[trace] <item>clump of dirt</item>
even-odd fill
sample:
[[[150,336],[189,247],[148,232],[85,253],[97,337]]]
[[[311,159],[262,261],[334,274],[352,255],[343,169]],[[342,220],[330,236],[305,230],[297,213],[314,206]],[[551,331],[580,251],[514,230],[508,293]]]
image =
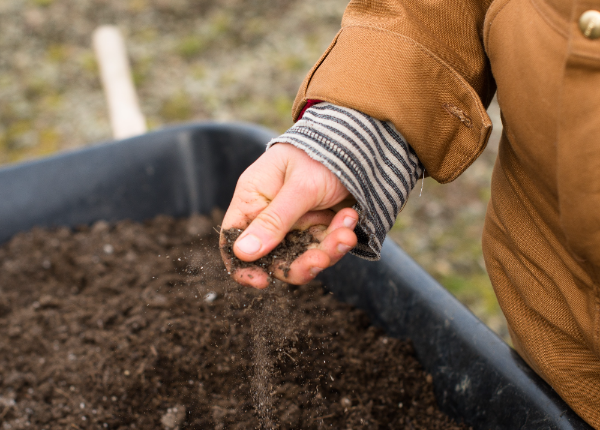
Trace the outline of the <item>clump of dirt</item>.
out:
[[[462,429],[436,408],[431,379],[418,364],[410,343],[388,337],[370,324],[364,313],[340,302],[316,283],[300,287],[280,283],[264,291],[244,288],[231,281],[221,261],[217,237],[210,222],[200,217],[178,220],[160,217],[142,224],[125,221],[112,225],[103,222],[75,229],[35,229],[18,235],[0,248],[0,420],[5,428],[68,429],[325,429],[373,429],[396,428],[421,429]]]
[[[288,233],[280,244],[275,249],[265,256],[252,262],[246,262],[239,259],[233,252],[233,246],[235,242],[244,230],[234,228],[223,230],[223,235],[226,241],[223,247],[226,253],[231,256],[231,274],[241,268],[256,267],[264,271],[270,275],[270,271],[274,264],[278,264],[278,268],[283,271],[284,276],[287,278],[292,262],[309,248],[310,244],[318,244],[319,242],[309,230],[293,230]]]

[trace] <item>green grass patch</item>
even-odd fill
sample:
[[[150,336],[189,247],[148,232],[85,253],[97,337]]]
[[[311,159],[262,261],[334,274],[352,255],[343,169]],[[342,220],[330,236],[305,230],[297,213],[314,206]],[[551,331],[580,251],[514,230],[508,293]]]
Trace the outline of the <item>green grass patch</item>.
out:
[[[192,104],[190,98],[185,92],[182,91],[175,94],[164,102],[160,111],[161,117],[166,121],[182,121],[190,119],[192,115]]]
[[[190,60],[196,57],[205,50],[206,46],[206,41],[198,36],[190,36],[181,40],[177,47],[177,53],[186,60]]]
[[[467,306],[479,317],[485,321],[486,315],[499,315],[501,311],[492,287],[491,283],[487,274],[478,274],[467,276],[469,277],[453,274],[451,275],[442,277],[440,281],[443,286],[458,299]]]
[[[67,59],[68,55],[68,46],[64,45],[55,44],[48,47],[47,53],[47,57],[50,62],[59,63],[63,62]]]
[[[36,6],[46,7],[51,5],[54,1],[55,0],[30,0],[30,2]]]

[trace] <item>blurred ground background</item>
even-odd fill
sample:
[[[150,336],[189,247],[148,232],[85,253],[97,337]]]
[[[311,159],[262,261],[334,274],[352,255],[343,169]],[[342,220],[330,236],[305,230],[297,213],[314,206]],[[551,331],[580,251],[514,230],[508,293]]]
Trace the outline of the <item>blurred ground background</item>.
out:
[[[92,32],[100,24],[116,24],[126,38],[138,95],[151,130],[175,123],[210,119],[221,121],[232,120],[254,122],[282,132],[291,125],[290,110],[296,91],[304,76],[337,32],[347,0],[255,0],[251,2],[239,0],[1,0],[0,5],[0,143],[0,163],[10,163],[47,155],[60,151],[109,140],[111,136],[106,107],[91,43]],[[415,191],[390,236],[499,335],[507,339],[506,327],[487,277],[481,254],[480,240],[485,210],[489,197],[489,183],[500,132],[498,107],[495,103],[489,109],[496,128],[488,148],[476,163],[454,183],[442,186],[429,179],[425,180],[422,196]]]

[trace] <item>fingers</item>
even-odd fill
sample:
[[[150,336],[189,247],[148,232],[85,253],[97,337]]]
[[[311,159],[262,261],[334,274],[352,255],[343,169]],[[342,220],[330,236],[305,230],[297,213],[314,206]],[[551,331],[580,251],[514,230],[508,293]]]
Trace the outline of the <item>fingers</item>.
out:
[[[292,229],[297,230],[306,230],[313,226],[329,226],[332,222],[336,215],[334,211],[328,210],[321,210],[317,211],[311,211],[306,213],[300,217],[292,227]],[[321,237],[317,234],[315,237],[321,241]]]
[[[350,250],[356,246],[357,239],[353,230],[358,220],[358,215],[354,209],[346,208],[334,215],[331,211],[317,211],[309,212],[299,219],[294,227],[298,229],[309,230],[314,237],[321,242],[314,245],[300,256],[288,267],[280,260],[276,260],[269,269],[268,273],[257,267],[236,269],[232,275],[234,280],[243,285],[260,289],[266,288],[271,281],[271,277],[290,283],[299,285],[307,283],[316,277],[320,272],[336,263]],[[231,256],[225,254],[223,247],[221,251],[229,271]]]
[[[357,238],[354,229],[358,221],[358,215],[355,210],[348,208],[338,212],[329,227],[325,237],[320,243],[319,248],[329,256],[330,260],[330,265],[334,265],[353,248],[357,246]]]
[[[276,264],[273,272],[273,276],[285,282],[297,285],[303,285],[315,278],[320,272],[331,265],[329,255],[323,251],[317,248],[313,248],[308,250],[291,263],[289,270],[285,272]]]
[[[242,268],[237,270],[231,275],[234,281],[244,286],[251,287],[258,289],[262,289],[266,288],[269,284],[271,280],[269,274],[260,268],[256,267],[250,268]]]
[[[270,275],[260,268],[256,267],[238,269],[232,274],[232,278],[241,285],[261,289],[268,287],[271,281],[271,277],[279,279],[285,282],[297,285],[305,284],[313,279],[323,270],[331,265],[329,257],[326,253],[319,249],[309,249],[294,261],[289,268],[289,271],[282,268],[281,261],[276,262],[271,269]]]
[[[320,229],[316,226],[311,227],[311,233],[321,242],[315,247],[305,252],[291,264],[287,275],[278,267],[272,268],[273,276],[283,281],[290,283],[299,285],[304,284],[315,278],[321,271],[335,264],[357,244],[357,239],[354,229],[358,221],[358,214],[353,208],[346,208],[337,213],[331,220],[331,222],[326,230]]]
[[[352,208],[345,208],[336,213],[336,214],[329,225],[328,234],[340,228],[345,228],[349,229],[353,231],[356,226],[358,222],[359,217],[357,211]]]
[[[298,220],[314,206],[314,201],[312,197],[307,195],[302,188],[292,184],[285,184],[274,199],[254,219],[234,244],[234,253],[241,261],[253,261],[267,254],[277,246]]]

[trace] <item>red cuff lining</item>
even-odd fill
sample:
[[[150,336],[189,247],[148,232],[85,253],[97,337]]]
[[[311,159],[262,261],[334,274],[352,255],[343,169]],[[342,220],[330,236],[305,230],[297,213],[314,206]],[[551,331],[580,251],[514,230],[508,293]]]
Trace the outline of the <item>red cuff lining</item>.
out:
[[[321,100],[310,99],[308,100],[307,100],[306,104],[301,111],[297,119],[298,120],[300,120],[303,116],[306,111],[306,110],[315,105],[322,102]]]

